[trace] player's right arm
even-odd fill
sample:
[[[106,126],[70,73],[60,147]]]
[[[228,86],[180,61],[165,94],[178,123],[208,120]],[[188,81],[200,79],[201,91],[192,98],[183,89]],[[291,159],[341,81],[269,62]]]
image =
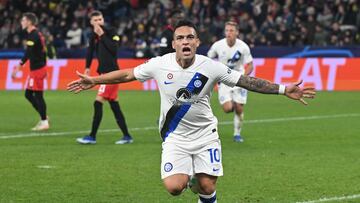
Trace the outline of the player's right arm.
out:
[[[90,89],[96,85],[101,84],[113,84],[130,82],[135,80],[144,81],[149,79],[154,78],[155,72],[158,71],[159,64],[158,57],[150,60],[138,66],[133,69],[126,69],[114,71],[94,77],[91,77],[81,73],[77,72],[77,75],[81,78],[68,84],[67,89],[71,92],[78,93],[84,90]]]
[[[38,39],[35,38],[36,35],[30,34],[29,37],[26,42],[26,47],[24,56],[21,58],[20,62],[13,70],[12,74],[12,78],[16,78],[17,71],[18,72],[19,72],[24,64],[26,63],[29,58],[31,51],[32,51],[31,48],[35,46],[35,44]]]
[[[90,73],[90,67],[92,62],[94,50],[95,49],[95,45],[94,40],[95,40],[93,35],[91,35],[89,41],[89,45],[87,49],[86,58],[86,64],[84,73],[85,75],[89,75]]]
[[[122,69],[124,70],[120,70],[114,71],[94,77],[91,77],[85,74],[80,74],[82,73],[77,72],[77,75],[81,78],[68,84],[67,89],[67,90],[71,92],[78,93],[84,90],[90,89],[96,85],[101,84],[111,84],[124,83],[136,80],[135,76],[134,75],[134,69]]]

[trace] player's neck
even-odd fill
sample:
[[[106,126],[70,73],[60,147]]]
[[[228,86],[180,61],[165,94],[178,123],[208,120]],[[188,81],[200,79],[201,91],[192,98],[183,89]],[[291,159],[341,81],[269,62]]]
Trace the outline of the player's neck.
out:
[[[27,28],[27,32],[30,33],[37,28],[34,26],[30,26]]]
[[[188,68],[189,67],[193,64],[195,60],[195,55],[193,58],[189,59],[185,59],[177,58],[176,60],[179,65],[184,69]]]
[[[234,45],[236,41],[237,40],[226,40],[229,47],[235,46]]]

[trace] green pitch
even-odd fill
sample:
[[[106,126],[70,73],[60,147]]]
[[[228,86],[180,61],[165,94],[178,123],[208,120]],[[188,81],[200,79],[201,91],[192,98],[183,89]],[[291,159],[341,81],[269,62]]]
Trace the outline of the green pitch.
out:
[[[159,96],[157,92],[134,92],[130,91],[120,92],[120,104],[126,117],[129,128],[134,138],[134,143],[130,145],[116,145],[113,143],[121,137],[108,104],[104,105],[104,115],[96,145],[85,146],[75,143],[75,139],[85,135],[90,128],[92,115],[92,105],[95,95],[94,91],[74,95],[63,91],[46,92],[46,99],[50,118],[51,128],[48,132],[36,134],[28,130],[38,122],[38,117],[23,96],[23,92],[15,91],[0,91],[0,202],[105,202],[137,203],[150,202],[197,202],[197,197],[189,190],[177,197],[170,196],[163,187],[160,177],[160,164],[161,140],[155,125],[159,114]],[[232,141],[232,115],[224,114],[218,105],[216,94],[212,97],[212,107],[220,122],[219,131],[222,140],[224,176],[219,178],[217,186],[218,202],[298,202],[323,198],[340,197],[360,194],[360,92],[319,92],[315,101],[309,101],[310,105],[306,107],[297,102],[292,101],[280,96],[273,96],[250,93],[245,113],[245,123],[242,133],[245,139],[245,143],[239,144]],[[359,197],[346,200],[346,202],[360,202]]]

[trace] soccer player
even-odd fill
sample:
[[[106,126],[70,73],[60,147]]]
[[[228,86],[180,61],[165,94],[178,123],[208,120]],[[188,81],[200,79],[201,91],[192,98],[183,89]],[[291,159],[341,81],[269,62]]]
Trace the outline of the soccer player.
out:
[[[244,75],[237,71],[232,70],[221,63],[204,56],[196,55],[196,50],[200,43],[195,26],[189,21],[184,20],[179,22],[175,28],[172,45],[176,52],[153,58],[146,63],[140,65],[133,69],[129,69],[116,71],[93,78],[78,72],[80,79],[68,84],[68,90],[76,93],[93,87],[98,84],[110,84],[127,82],[135,80],[143,81],[154,78],[158,84],[161,98],[160,133],[163,140],[162,147],[161,174],[165,188],[171,195],[179,195],[187,186],[190,176],[194,174],[197,179],[199,194],[199,202],[216,202],[216,182],[218,177],[223,175],[221,148],[217,127],[217,118],[213,115],[210,105],[210,98],[212,89],[217,82],[222,82],[230,86],[240,86],[252,91],[268,94],[280,94],[307,104],[302,98],[313,98],[315,94],[314,88],[299,88],[300,82],[286,86],[276,84],[260,79]]]
[[[213,44],[208,52],[208,57],[213,58],[218,58],[219,61],[233,70],[239,71],[241,74],[248,75],[252,72],[253,68],[253,59],[248,46],[246,43],[239,39],[237,39],[238,33],[237,23],[230,21],[225,23],[225,38],[218,41]],[[225,113],[234,112],[234,135],[233,140],[236,142],[243,142],[243,138],[240,133],[241,133],[241,128],[243,125],[244,115],[243,110],[247,100],[247,91],[245,88],[237,87],[229,87],[223,83],[219,83],[218,95],[219,101]]]
[[[22,69],[22,67],[28,59],[30,62],[30,73],[28,77],[26,86],[25,95],[26,99],[31,103],[34,109],[38,112],[40,116],[40,120],[35,127],[30,130],[37,131],[49,130],[49,124],[46,109],[46,103],[44,99],[44,80],[47,74],[46,63],[46,52],[44,36],[38,30],[36,26],[38,22],[37,16],[33,13],[28,12],[24,13],[21,19],[21,25],[22,29],[26,31],[26,50],[24,55],[20,62],[20,64],[15,67],[12,73],[12,77],[16,78],[17,73]]]
[[[90,38],[86,59],[86,66],[84,74],[89,76],[90,72],[90,68],[93,57],[94,51],[96,51],[99,64],[97,70],[98,74],[108,73],[119,69],[117,62],[117,52],[119,40],[119,36],[116,34],[114,29],[104,26],[104,19],[102,13],[99,11],[93,11],[90,15],[90,23],[93,27],[93,32]],[[133,139],[129,133],[125,120],[125,119],[118,102],[118,84],[105,84],[100,86],[94,104],[94,113],[91,131],[90,134],[82,138],[78,138],[77,142],[81,144],[96,144],[96,134],[102,119],[103,109],[103,102],[108,101],[117,123],[123,134],[123,138],[114,143],[117,144],[125,144],[132,143]]]
[[[178,9],[174,9],[170,14],[170,24],[166,26],[165,30],[162,33],[160,39],[160,56],[162,56],[168,53],[174,52],[175,51],[172,46],[172,42],[174,30],[174,26],[176,25],[179,20],[184,19],[185,14],[184,13],[184,12]]]

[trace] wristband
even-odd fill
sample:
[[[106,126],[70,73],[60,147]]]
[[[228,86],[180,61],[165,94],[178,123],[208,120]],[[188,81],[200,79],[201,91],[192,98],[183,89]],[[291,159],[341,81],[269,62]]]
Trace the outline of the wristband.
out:
[[[284,85],[279,85],[278,95],[279,94],[280,94],[284,95],[285,93],[286,86]]]

